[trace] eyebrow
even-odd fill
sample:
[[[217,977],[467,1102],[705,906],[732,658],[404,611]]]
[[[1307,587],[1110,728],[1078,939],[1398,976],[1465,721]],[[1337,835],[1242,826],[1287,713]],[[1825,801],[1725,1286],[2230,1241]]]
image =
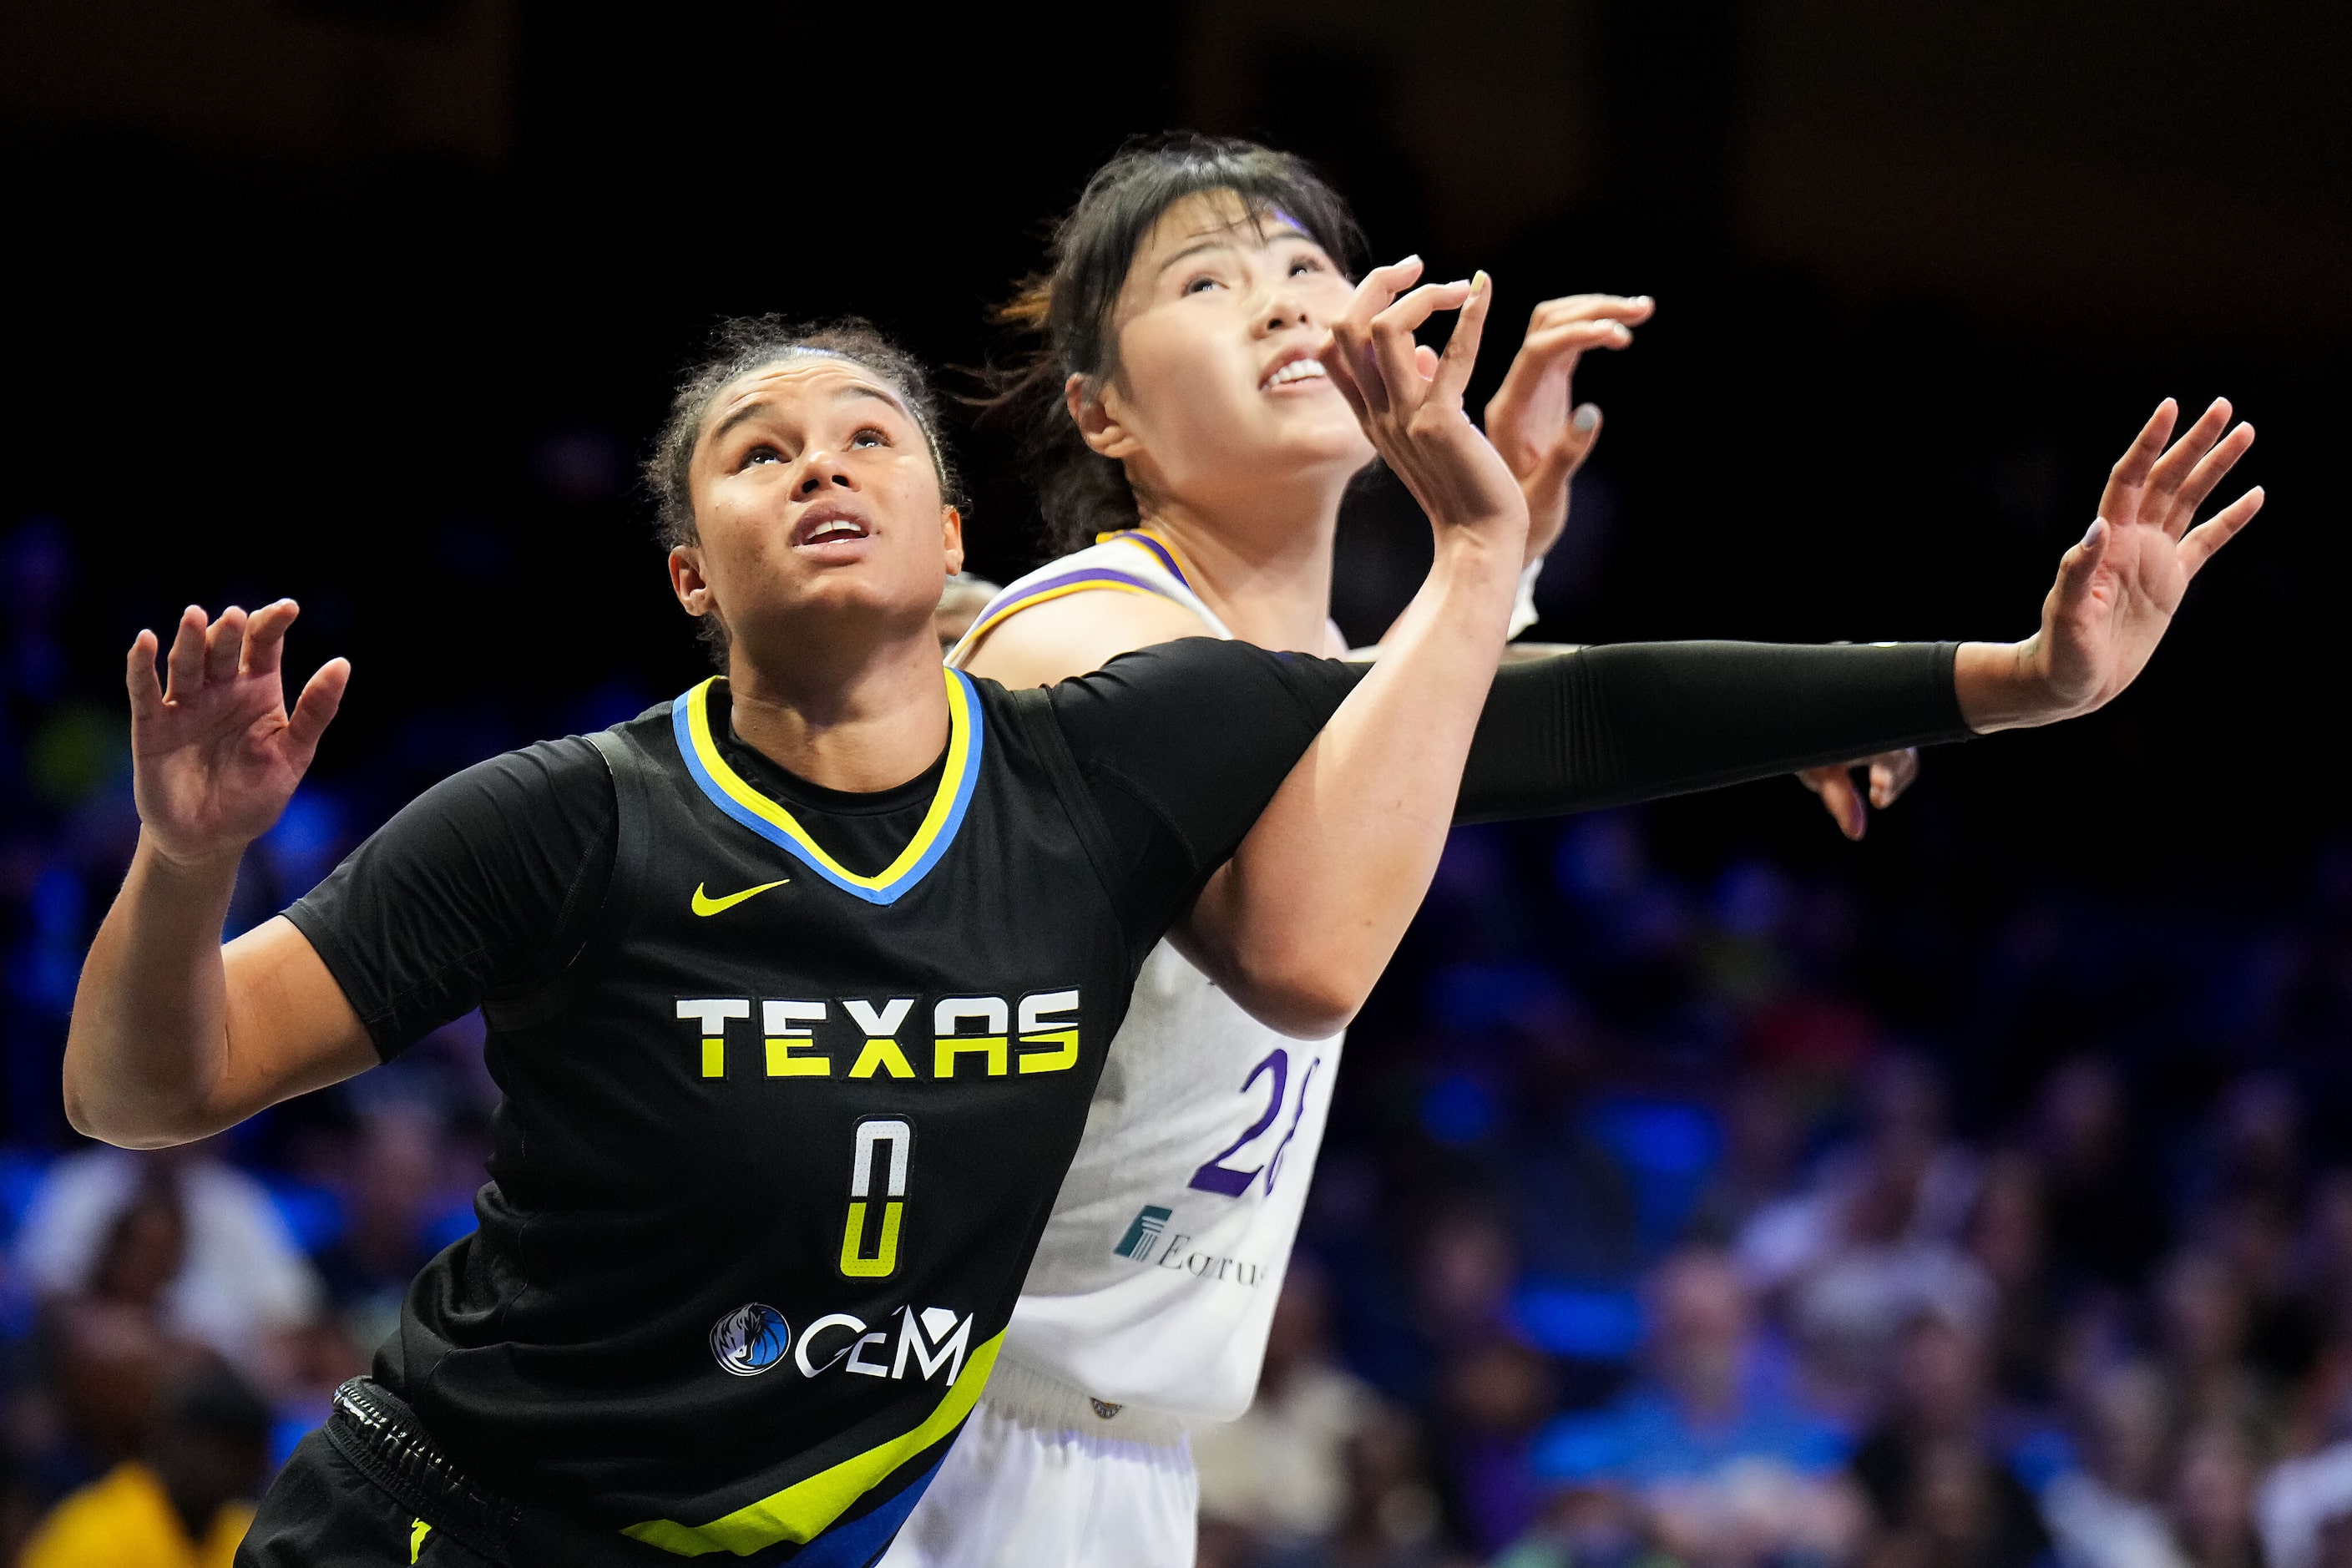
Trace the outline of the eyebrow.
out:
[[[1236,247],[1233,236],[1239,225],[1229,226],[1197,241],[1164,261],[1157,271],[1161,274],[1190,258],[1210,250]],[[1286,222],[1265,230],[1261,247],[1286,238],[1302,240],[1311,244],[1317,243],[1312,237],[1294,225]]]
[[[919,427],[920,424],[899,398],[885,389],[866,384],[851,383],[837,389],[834,395],[835,402],[856,397],[870,397],[886,403]],[[772,404],[762,396],[744,405],[728,416],[716,426],[706,439],[715,442],[722,438],[737,426],[772,411]]]

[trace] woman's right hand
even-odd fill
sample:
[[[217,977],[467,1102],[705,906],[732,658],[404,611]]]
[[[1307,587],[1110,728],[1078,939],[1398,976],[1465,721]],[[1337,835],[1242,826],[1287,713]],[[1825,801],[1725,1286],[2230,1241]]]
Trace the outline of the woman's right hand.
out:
[[[127,681],[131,707],[135,797],[143,832],[157,853],[183,867],[232,860],[276,822],[312,760],[319,740],[337,710],[351,672],[347,659],[333,659],[313,673],[290,715],[285,706],[280,669],[284,637],[299,612],[292,599],[282,599],[251,615],[233,605],[213,622],[194,605],[183,613],[168,658],[168,689],[159,683],[155,664],[159,642],[154,632],[141,630],[128,656]]]
[[[1527,500],[1512,470],[1463,409],[1463,398],[1475,362],[1493,290],[1484,273],[1470,281],[1412,288],[1423,265],[1415,258],[1369,271],[1319,355],[1328,374],[1347,398],[1376,449],[1428,514],[1441,540],[1460,532],[1517,552],[1523,551],[1528,515]],[[1444,354],[1416,343],[1414,331],[1443,309],[1461,311]]]

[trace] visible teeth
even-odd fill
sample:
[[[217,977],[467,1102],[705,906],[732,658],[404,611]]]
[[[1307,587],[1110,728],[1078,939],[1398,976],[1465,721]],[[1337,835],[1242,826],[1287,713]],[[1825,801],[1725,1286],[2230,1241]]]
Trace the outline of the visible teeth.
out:
[[[817,527],[809,536],[811,542],[820,542],[837,535],[845,535],[851,537],[862,537],[862,531],[855,524],[845,521],[829,521]]]
[[[1302,380],[1325,378],[1326,373],[1318,359],[1306,358],[1291,362],[1276,372],[1266,381],[1268,386],[1279,385]]]

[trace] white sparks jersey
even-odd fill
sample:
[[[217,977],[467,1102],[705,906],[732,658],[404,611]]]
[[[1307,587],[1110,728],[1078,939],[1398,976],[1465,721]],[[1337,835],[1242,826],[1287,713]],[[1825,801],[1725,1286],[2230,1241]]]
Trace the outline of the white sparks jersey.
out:
[[[1001,1355],[1111,1405],[1134,1405],[1191,1420],[1233,1420],[1248,1407],[1258,1379],[1272,1315],[1318,1154],[1344,1037],[1303,1043],[1260,1025],[1163,941],[1146,963],[1093,1098],[1086,1130],[1027,1275]],[[1155,534],[1135,530],[1108,536],[1016,581],[992,601],[949,658],[961,667],[981,637],[1020,609],[1068,594],[1099,589],[1153,594],[1186,605],[1222,637],[1232,634],[1192,590],[1179,557]]]

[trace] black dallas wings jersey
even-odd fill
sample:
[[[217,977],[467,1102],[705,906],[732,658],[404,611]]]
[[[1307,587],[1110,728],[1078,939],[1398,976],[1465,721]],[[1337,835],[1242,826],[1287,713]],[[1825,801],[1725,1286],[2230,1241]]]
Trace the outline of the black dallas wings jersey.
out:
[[[952,739],[919,828],[878,875],[853,873],[727,759],[726,685],[717,681],[593,739],[612,771],[618,820],[610,884],[587,947],[551,984],[487,1005],[490,1060],[506,1097],[478,1232],[429,1264],[378,1367],[456,1458],[490,1481],[673,1553],[830,1567],[866,1563],[895,1532],[985,1384],[1142,956],[1255,816],[1355,678],[1333,667],[1247,651],[1255,666],[1188,651],[1189,694],[1214,705],[1254,685],[1260,698],[1230,710],[1252,738],[1221,775],[1214,726],[1196,722],[1193,772],[1170,792],[1224,784],[1232,831],[1181,868],[1139,867],[1066,745],[1053,706],[1075,688],[1018,694],[949,671]],[[1169,682],[1161,682],[1149,723],[1169,723]]]

